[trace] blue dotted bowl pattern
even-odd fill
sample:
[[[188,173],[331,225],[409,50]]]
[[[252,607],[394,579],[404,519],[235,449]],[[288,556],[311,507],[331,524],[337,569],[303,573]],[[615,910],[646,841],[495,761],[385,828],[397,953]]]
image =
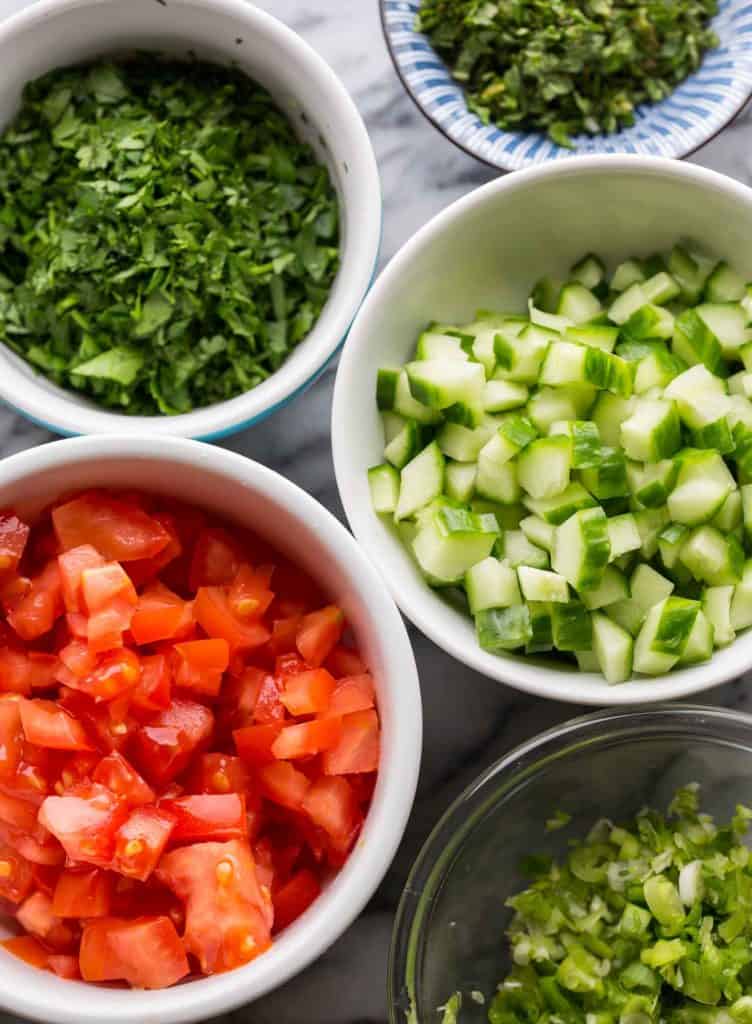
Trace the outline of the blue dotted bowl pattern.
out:
[[[507,131],[484,123],[468,109],[462,90],[423,34],[415,31],[415,19],[421,0],[381,0],[383,25],[392,58],[407,89],[418,106],[448,138],[474,156],[499,169],[516,170],[573,155],[623,153],[677,158],[687,156],[723,129],[738,114],[752,94],[752,2],[722,0],[712,25],[720,40],[719,47],[707,53],[701,67],[662,102],[637,108],[634,126],[615,134],[575,137],[573,150],[562,148],[540,133]]]

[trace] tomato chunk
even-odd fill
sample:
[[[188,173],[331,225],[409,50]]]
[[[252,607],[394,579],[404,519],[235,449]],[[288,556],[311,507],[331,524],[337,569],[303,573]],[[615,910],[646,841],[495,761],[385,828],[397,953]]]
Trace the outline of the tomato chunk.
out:
[[[16,571],[23,555],[31,529],[14,514],[9,512],[0,513],[0,573],[8,573]]]
[[[111,911],[113,884],[113,876],[106,872],[96,868],[64,870],[57,881],[52,900],[52,912],[59,918],[93,918],[107,916]]]
[[[190,609],[188,603],[162,584],[157,582],[144,591],[140,597],[130,627],[134,638],[138,644],[145,644],[173,638],[185,630],[190,621]]]
[[[304,616],[300,625],[297,635],[296,642],[298,650],[303,658],[312,666],[319,666],[327,658],[339,641],[343,631],[344,623],[344,616],[340,608],[330,605]]]
[[[52,518],[56,535],[62,549],[66,550],[90,543],[107,561],[125,561],[154,557],[170,542],[170,536],[161,524],[135,505],[120,501],[105,492],[91,491],[53,509]]]
[[[246,621],[234,613],[226,590],[218,586],[203,586],[198,590],[194,605],[194,613],[196,620],[210,637],[224,639],[235,650],[251,650],[265,644],[270,636],[268,628],[259,622]]]
[[[359,675],[342,677],[338,680],[327,710],[326,715],[345,715],[373,708],[375,703],[375,692],[372,677],[367,672]]]
[[[282,720],[261,725],[249,726],[233,731],[233,736],[239,756],[250,765],[256,766],[276,760],[272,748],[284,725]]]
[[[293,810],[300,810],[310,785],[309,779],[288,762],[278,761],[262,766],[259,770],[258,775],[263,794],[275,803]]]
[[[213,716],[210,710],[202,705],[189,701],[174,699],[169,708],[160,712],[134,736],[133,759],[148,781],[157,786],[164,786],[179,775],[187,766],[192,757],[203,750],[210,740],[213,728]]]
[[[249,770],[240,758],[216,752],[202,755],[199,759],[191,776],[190,787],[196,793],[218,794],[231,793],[246,793],[251,786],[251,778]]]
[[[136,808],[118,830],[115,837],[115,850],[112,865],[120,874],[143,881],[149,878],[156,867],[160,859],[175,826],[176,817],[165,808],[148,806]]]
[[[323,766],[325,774],[334,775],[377,771],[379,762],[380,750],[380,734],[378,716],[375,710],[365,710],[346,715],[341,719],[342,727],[341,737],[336,745],[325,752],[323,756]]]
[[[333,676],[323,668],[319,668],[294,674],[285,678],[281,699],[287,710],[293,716],[314,714],[326,711],[329,706],[332,695],[337,685]]]
[[[79,783],[62,796],[47,797],[40,808],[39,820],[60,842],[71,860],[106,867],[110,864],[115,845],[115,833],[128,815],[128,804],[99,783]]]
[[[275,757],[285,760],[311,756],[330,749],[338,744],[342,731],[342,718],[332,717],[291,725],[283,728],[271,748]]]
[[[27,641],[35,640],[51,630],[57,618],[62,615],[64,609],[60,574],[56,559],[49,563],[38,576],[33,579],[29,591],[13,607],[7,617],[9,623],[18,635]]]
[[[42,892],[38,891],[28,897],[16,912],[17,921],[27,932],[39,938],[53,948],[64,950],[72,946],[76,938],[76,933],[73,927],[54,914],[51,898]]]
[[[176,685],[210,696],[217,696],[222,686],[222,677],[229,664],[229,646],[225,639],[205,639],[176,644],[175,649],[179,659],[179,663],[175,676]]]
[[[319,828],[324,829],[339,854],[347,853],[362,826],[362,817],[355,793],[345,778],[336,776],[319,778],[313,782],[307,792],[303,802],[303,810]]]
[[[0,842],[0,898],[5,899],[15,904],[22,902],[30,892],[34,881],[32,866],[12,847]]]
[[[81,975],[85,981],[94,982],[124,980],[137,988],[158,989],[172,985],[189,973],[189,966],[182,943],[170,918],[165,916],[130,919],[108,918],[88,924],[84,929],[81,943],[80,958]]]
[[[6,940],[0,941],[0,947],[4,948],[7,952],[32,966],[42,969],[47,969],[49,962],[49,954],[39,941],[30,935],[19,935]]]
[[[307,910],[320,894],[321,887],[317,877],[310,869],[303,869],[298,872],[283,886],[276,891],[273,896],[274,914],[274,930],[275,934],[287,927]]]
[[[123,798],[130,806],[135,806],[153,803],[156,798],[153,790],[126,759],[118,752],[112,752],[101,760],[92,774],[92,780],[105,786],[113,793]]]
[[[229,605],[233,613],[242,621],[260,618],[268,609],[274,598],[274,593],[269,587],[273,573],[273,567],[261,567],[255,570],[250,566],[246,564],[241,566],[229,590],[228,597]]]
[[[194,591],[203,586],[228,585],[232,583],[243,561],[241,548],[226,531],[220,528],[206,528],[201,531],[195,546],[190,571],[190,587]]]
[[[156,654],[147,656],[141,659],[141,674],[139,682],[131,697],[133,706],[143,711],[155,711],[168,708],[170,704],[172,681],[169,660],[165,654]]]
[[[158,870],[158,877],[186,903],[185,949],[197,958],[203,972],[209,974],[234,968],[250,961],[265,951],[271,943],[270,932],[273,915],[270,896],[262,892],[256,874],[253,858],[247,844],[235,840],[225,843],[203,843],[175,850],[164,857]]]
[[[207,794],[190,795],[163,801],[161,807],[175,817],[176,824],[170,838],[172,843],[197,842],[211,840],[243,839],[247,834],[245,796],[235,793]]]
[[[92,747],[80,722],[61,707],[50,701],[36,699],[20,703],[20,715],[26,740],[41,747],[58,750],[82,751],[91,750]]]
[[[0,698],[0,779],[12,777],[16,772],[20,764],[23,752],[24,734],[22,729],[20,711],[20,701],[12,697]]]
[[[367,670],[365,664],[357,652],[345,646],[336,645],[325,660],[325,667],[337,678],[363,675]]]
[[[81,978],[78,956],[63,954],[50,954],[48,957],[48,964],[50,969],[59,977],[69,980],[77,980]]]

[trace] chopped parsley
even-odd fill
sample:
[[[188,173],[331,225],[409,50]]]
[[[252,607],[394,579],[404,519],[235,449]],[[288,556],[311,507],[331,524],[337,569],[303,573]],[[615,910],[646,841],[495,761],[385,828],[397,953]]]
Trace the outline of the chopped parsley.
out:
[[[178,414],[231,398],[252,388],[274,373],[317,321],[338,268],[338,203],[328,174],[263,88],[235,69],[165,61],[146,55],[122,64],[103,63],[55,71],[27,85],[20,111],[0,139],[0,337],[10,348],[59,385],[77,390],[108,409],[135,414]]]
[[[632,124],[637,106],[663,99],[700,64],[705,51],[719,44],[708,22],[717,11],[716,0],[453,0],[421,0],[417,28],[424,31],[457,80],[465,86],[469,106],[484,120],[505,129],[541,130],[561,146],[571,146],[572,135],[612,133]]]

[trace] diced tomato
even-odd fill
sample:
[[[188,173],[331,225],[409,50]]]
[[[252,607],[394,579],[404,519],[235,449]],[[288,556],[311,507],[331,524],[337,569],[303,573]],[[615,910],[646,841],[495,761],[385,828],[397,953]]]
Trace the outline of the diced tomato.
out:
[[[0,843],[11,847],[30,863],[42,866],[53,866],[61,864],[65,858],[65,851],[55,838],[43,833],[39,839],[4,824],[0,822]]]
[[[141,658],[141,677],[136,689],[132,695],[132,702],[134,706],[144,711],[155,711],[169,707],[172,684],[172,678],[168,656],[164,654],[156,654]]]
[[[61,688],[58,703],[77,718],[85,728],[97,748],[107,751],[123,749],[128,743],[137,723],[127,715],[130,690],[125,695],[124,701],[118,699],[105,703],[96,703],[92,697],[77,690]]]
[[[233,793],[246,793],[252,784],[249,771],[241,758],[216,752],[202,755],[198,760],[191,774],[189,787],[196,793],[218,794]]]
[[[133,616],[130,629],[137,644],[145,644],[174,638],[190,624],[190,616],[186,623],[188,603],[161,583],[156,582],[143,592],[139,599],[137,608]]]
[[[226,590],[218,586],[202,586],[197,592],[194,604],[194,617],[209,637],[225,639],[233,650],[251,650],[259,647],[268,641],[270,634],[266,626],[257,621],[240,619],[233,611]]]
[[[0,947],[4,948],[7,952],[32,966],[42,969],[47,969],[49,964],[49,953],[38,940],[29,935],[18,935],[0,942]]]
[[[176,644],[174,648],[179,659],[175,679],[176,685],[209,696],[217,696],[222,686],[222,677],[229,664],[229,646],[225,639],[205,639]]]
[[[35,831],[37,824],[37,810],[36,805],[0,792],[0,821],[18,830],[31,833]]]
[[[12,608],[7,617],[9,623],[18,635],[28,642],[34,640],[50,631],[58,617],[63,614],[63,606],[61,582],[57,561],[53,560],[47,564],[40,574],[33,579],[28,593]]]
[[[366,666],[357,652],[345,646],[336,645],[325,660],[325,667],[338,679],[342,677],[362,675],[367,672]]]
[[[25,736],[28,741],[39,746],[57,750],[92,750],[91,745],[80,722],[61,707],[51,701],[36,699],[23,701],[20,705],[20,715]]]
[[[105,560],[91,544],[83,544],[62,553],[58,557],[58,564],[60,572],[62,593],[65,607],[68,613],[84,613],[85,608],[82,590],[82,575],[85,570],[95,569],[105,565]]]
[[[14,637],[13,640],[0,630],[0,694],[6,693],[26,695],[31,694],[31,665],[27,654],[18,644]]]
[[[90,543],[106,560],[125,561],[154,557],[170,542],[170,536],[161,524],[134,505],[117,500],[105,492],[90,491],[54,508],[52,514],[54,529],[62,549],[66,550]]]
[[[33,692],[48,690],[56,685],[56,673],[60,662],[57,655],[38,651],[30,651],[27,656],[29,664],[31,688]]]
[[[233,614],[242,621],[257,619],[264,615],[272,602],[275,595],[269,587],[273,572],[273,566],[260,567],[255,570],[249,565],[245,564],[240,567],[230,588],[228,596],[229,606]]]
[[[324,830],[339,854],[347,854],[362,825],[362,815],[354,792],[345,778],[338,776],[317,778],[311,785],[303,802],[303,811],[309,816],[313,823]]]
[[[4,843],[0,842],[0,898],[7,900],[15,904],[21,903],[29,894],[32,888],[34,880],[32,865],[14,849]]]
[[[338,680],[326,712],[327,716],[336,715],[344,715],[373,708],[375,703],[375,692],[372,677],[367,673],[354,676],[344,676]]]
[[[235,578],[243,561],[242,552],[239,546],[226,530],[214,528],[206,528],[201,531],[195,546],[190,569],[189,582],[191,590],[195,591],[204,586],[217,586],[230,585]]]
[[[320,666],[338,643],[342,634],[344,626],[344,615],[339,607],[331,605],[304,616],[300,625],[296,640],[298,650],[303,658],[311,665],[315,667]]]
[[[276,656],[295,651],[297,634],[303,615],[296,614],[285,618],[275,618],[272,624],[272,633],[268,643],[271,653]]]
[[[230,676],[224,683],[222,693],[223,719],[229,729],[236,728],[250,724],[253,718],[260,690],[267,673],[263,670],[254,666],[249,666],[236,676]]]
[[[201,842],[211,840],[244,839],[247,833],[246,809],[244,796],[236,793],[190,795],[171,800],[162,801],[160,806],[175,817],[176,825],[170,837],[172,843]]]
[[[81,679],[68,679],[68,685],[80,690],[97,701],[111,701],[132,690],[138,685],[141,673],[141,664],[137,654],[132,650],[124,648],[107,652],[99,658],[94,669]]]
[[[20,708],[20,701],[13,696],[0,697],[0,779],[4,779],[14,776],[20,764],[23,752],[24,735],[21,723]]]
[[[114,876],[97,868],[78,868],[65,870],[59,876],[52,900],[52,912],[59,918],[94,918],[107,916],[111,911]]]
[[[275,934],[287,927],[307,910],[320,894],[321,888],[318,878],[311,870],[303,868],[299,871],[283,886],[273,894],[274,916],[274,930]]]
[[[47,797],[40,808],[39,820],[60,842],[71,860],[106,867],[111,861],[115,845],[115,834],[128,815],[128,804],[99,783],[79,783],[60,797],[56,796]]]
[[[186,904],[186,928],[183,940],[186,950],[197,958],[203,972],[209,974],[232,969],[250,961],[265,951],[271,944],[270,931],[273,914],[270,896],[263,893],[259,885],[252,856],[247,843],[234,840],[224,843],[202,843],[176,850],[164,856],[157,874]]]
[[[83,932],[80,954],[81,975],[85,981],[94,982],[125,980],[135,987],[146,989],[158,989],[174,984],[189,973],[189,966],[182,943],[170,918],[163,916],[138,918],[134,920],[107,918],[87,924]]]
[[[285,709],[281,699],[280,688],[274,676],[270,675],[265,675],[259,690],[253,714],[254,721],[260,724],[266,724],[277,721],[285,719]]]
[[[74,943],[76,938],[76,932],[72,926],[54,914],[51,898],[42,892],[37,891],[28,897],[18,909],[16,913],[17,921],[27,932],[43,941],[54,949],[63,950],[69,949]]]
[[[31,529],[15,515],[9,512],[0,513],[0,573],[11,573],[17,570],[25,549]]]
[[[158,573],[181,555],[183,548],[173,516],[165,513],[155,513],[151,517],[161,524],[170,537],[166,546],[156,555],[151,558],[130,561],[128,565],[128,573],[134,584],[138,587],[157,576]]]
[[[137,806],[152,803],[156,800],[155,793],[128,761],[118,752],[112,752],[100,761],[92,775],[92,780],[105,786],[113,793],[123,798],[131,806]]]
[[[175,699],[167,709],[158,713],[149,724],[143,727],[134,737],[133,754],[135,762],[147,779],[155,786],[164,786],[182,772],[195,754],[203,752],[211,737],[213,726],[213,716],[210,710],[202,705],[188,701]]]
[[[336,686],[336,682],[333,676],[323,668],[319,668],[301,672],[287,677],[284,682],[281,697],[282,702],[291,715],[296,716],[322,713],[328,709],[332,695]]]
[[[258,778],[263,795],[275,803],[295,811],[301,810],[304,799],[310,785],[309,779],[288,762],[282,761],[276,761],[259,767]]]
[[[96,654],[91,651],[87,644],[80,639],[74,639],[59,650],[59,658],[63,665],[75,676],[82,679],[94,670],[98,660]]]
[[[323,754],[323,769],[326,775],[335,775],[377,771],[379,762],[380,750],[380,733],[378,716],[375,710],[365,710],[343,716],[341,737],[336,745]]]
[[[342,719],[335,717],[329,717],[287,726],[283,728],[272,746],[272,753],[279,759],[286,760],[312,756],[335,747],[339,742],[342,731]]]
[[[176,820],[175,816],[165,808],[149,806],[135,809],[117,831],[115,842],[115,851],[112,864],[115,870],[128,877],[144,881],[151,876],[159,861],[175,826]]]
[[[282,720],[261,725],[249,726],[233,731],[233,737],[239,756],[250,765],[256,766],[274,761],[276,756],[272,753],[273,745],[284,726]]]
[[[34,883],[34,887],[52,897],[53,895],[62,870],[60,866],[32,864],[31,866]]]
[[[48,964],[50,969],[59,977],[68,980],[77,980],[81,978],[78,956],[65,954],[50,954],[48,957]]]

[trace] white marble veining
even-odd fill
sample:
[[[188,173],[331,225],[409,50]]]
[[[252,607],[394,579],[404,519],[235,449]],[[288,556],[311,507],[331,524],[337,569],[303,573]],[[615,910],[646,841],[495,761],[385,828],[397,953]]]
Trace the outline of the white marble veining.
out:
[[[482,769],[515,744],[581,711],[575,706],[530,699],[467,670],[412,629],[422,684],[425,721],[425,745],[420,792],[404,842],[391,870],[367,911],[323,959],[276,993],[225,1018],[228,1024],[383,1024],[388,1018],[386,1003],[386,963],[393,912],[410,865],[425,835],[452,798]],[[380,30],[377,0],[264,0],[261,5],[299,31],[330,63],[346,84],[363,114],[374,144],[382,176],[384,203],[383,265],[413,232],[447,204],[491,178],[493,173],[456,149],[422,118],[405,94],[390,64]],[[269,420],[224,442],[226,446],[265,463],[288,476],[343,519],[335,487],[329,443],[329,416],[334,372],[332,368],[307,394]],[[748,144],[752,115],[749,111],[695,157],[694,161],[752,183],[752,145]],[[0,455],[7,455],[46,441],[51,436],[0,407]],[[706,695],[705,702],[748,709],[748,685],[742,680]],[[26,0],[0,0],[0,19],[23,6]],[[0,1024],[16,1024],[16,1020],[0,1013]]]

